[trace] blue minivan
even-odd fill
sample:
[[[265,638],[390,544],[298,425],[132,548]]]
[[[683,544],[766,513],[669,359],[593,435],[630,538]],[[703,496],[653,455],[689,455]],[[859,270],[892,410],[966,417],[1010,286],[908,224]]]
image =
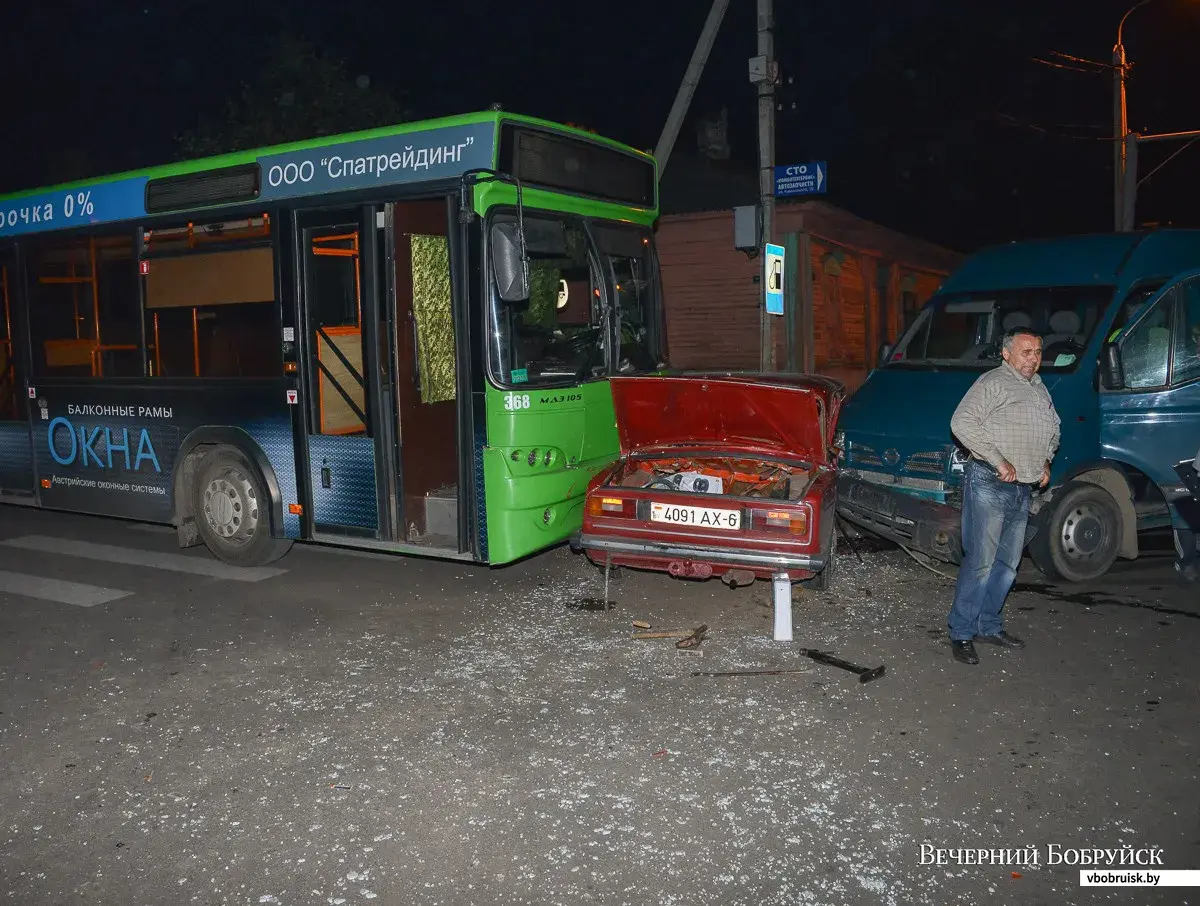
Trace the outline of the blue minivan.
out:
[[[842,410],[836,442],[840,449],[839,514],[853,525],[936,559],[961,563],[961,480],[967,455],[950,434],[950,416],[978,375],[1001,363],[999,337],[1014,325],[1030,327],[1044,338],[1041,374],[1062,420],[1061,440],[1046,491],[1034,494],[1026,539],[1028,552],[1040,572],[1053,579],[1080,583],[1103,575],[1117,558],[1137,558],[1140,531],[1186,524],[1172,502],[1190,494],[1174,467],[1195,457],[1200,443],[1200,230],[1165,230],[1066,237],[1010,243],[973,254],[941,286],[894,345],[881,348],[879,363]]]

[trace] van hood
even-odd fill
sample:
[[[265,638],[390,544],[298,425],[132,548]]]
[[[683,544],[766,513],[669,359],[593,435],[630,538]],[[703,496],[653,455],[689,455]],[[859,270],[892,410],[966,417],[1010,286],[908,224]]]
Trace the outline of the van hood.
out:
[[[817,464],[828,464],[833,431],[846,390],[838,381],[818,376],[692,372],[675,372],[650,376],[614,376],[611,380],[617,425],[623,453],[702,447],[791,457]]]
[[[843,432],[847,446],[846,466],[895,473],[909,471],[936,476],[950,473],[950,458],[955,442],[950,426],[951,416],[967,391],[984,372],[980,370],[916,369],[891,367],[873,371],[844,406],[837,430]],[[1062,376],[1047,375],[1042,379],[1052,395]]]

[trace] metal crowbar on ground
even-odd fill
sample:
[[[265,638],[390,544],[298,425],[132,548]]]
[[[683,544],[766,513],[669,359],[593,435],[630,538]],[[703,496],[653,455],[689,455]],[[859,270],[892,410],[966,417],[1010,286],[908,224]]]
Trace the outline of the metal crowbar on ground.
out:
[[[885,672],[885,666],[881,665],[874,668],[865,668],[834,656],[830,653],[812,649],[801,649],[800,653],[815,661],[840,668],[859,675],[859,682],[864,683],[869,682],[883,676]]]

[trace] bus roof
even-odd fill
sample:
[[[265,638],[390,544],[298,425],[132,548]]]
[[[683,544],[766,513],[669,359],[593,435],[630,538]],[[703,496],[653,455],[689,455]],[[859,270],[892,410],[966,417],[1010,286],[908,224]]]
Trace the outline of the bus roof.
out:
[[[1129,233],[1104,233],[1046,238],[987,247],[967,258],[943,283],[939,293],[982,291],[1044,286],[1127,285],[1145,277],[1168,276],[1181,270],[1200,267],[1200,230],[1164,229]]]
[[[630,171],[617,176],[617,181],[643,187],[625,197],[601,199],[642,208],[657,208],[657,169],[652,155],[575,127],[502,111],[486,111],[412,122],[163,165],[0,196],[0,238],[214,207],[365,189],[372,186],[406,184],[457,178],[471,169],[505,169],[530,184],[584,195],[598,176],[594,160],[573,168],[580,177],[577,187],[545,165],[546,148],[518,159],[518,149],[505,150],[504,127],[509,124],[552,145],[568,140],[575,152],[588,148],[603,155],[608,163],[621,160]]]

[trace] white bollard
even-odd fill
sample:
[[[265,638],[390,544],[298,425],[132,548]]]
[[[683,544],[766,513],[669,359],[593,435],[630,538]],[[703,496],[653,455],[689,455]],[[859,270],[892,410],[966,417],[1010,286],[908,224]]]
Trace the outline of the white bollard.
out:
[[[793,641],[792,614],[792,588],[790,578],[787,573],[780,573],[773,576],[774,610],[774,641]]]

